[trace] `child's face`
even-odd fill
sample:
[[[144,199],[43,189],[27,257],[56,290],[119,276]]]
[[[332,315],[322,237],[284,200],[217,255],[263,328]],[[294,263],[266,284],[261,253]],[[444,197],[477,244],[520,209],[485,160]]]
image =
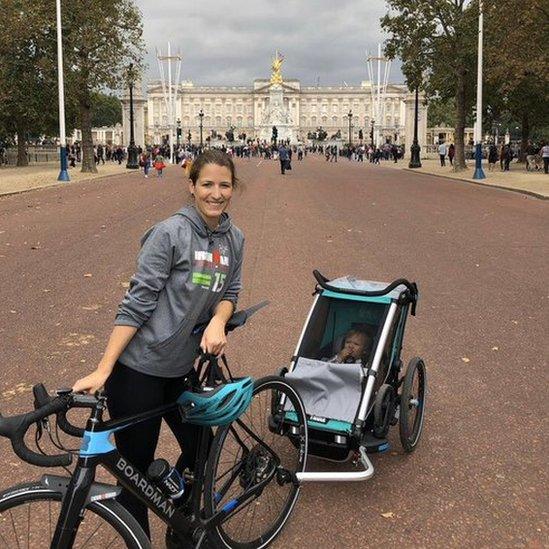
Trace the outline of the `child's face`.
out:
[[[366,345],[367,337],[363,334],[354,333],[347,336],[345,340],[344,349],[347,355],[355,359],[359,359],[364,352]]]

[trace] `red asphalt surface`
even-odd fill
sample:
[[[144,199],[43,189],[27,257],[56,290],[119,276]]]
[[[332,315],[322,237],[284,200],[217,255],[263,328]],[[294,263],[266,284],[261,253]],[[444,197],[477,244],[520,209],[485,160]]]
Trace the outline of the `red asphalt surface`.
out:
[[[230,339],[229,355],[235,372],[257,376],[273,373],[291,357],[312,300],[314,267],[331,278],[347,274],[388,282],[403,276],[418,283],[421,295],[416,317],[409,320],[403,350],[403,361],[422,355],[427,365],[429,390],[423,437],[415,453],[406,456],[400,447],[396,427],[391,433],[392,451],[372,458],[376,471],[373,479],[359,483],[305,484],[291,519],[274,546],[295,548],[378,547],[548,547],[547,432],[547,368],[549,321],[547,302],[549,203],[515,193],[344,160],[333,165],[311,155],[283,177],[276,162],[253,160],[236,162],[245,189],[233,198],[232,216],[246,236],[244,287],[240,302],[245,307],[267,298],[272,303]],[[132,175],[68,185],[0,198],[1,346],[0,410],[7,415],[31,409],[30,385],[43,381],[51,388],[67,386],[94,368],[103,351],[118,304],[134,267],[141,234],[152,224],[170,215],[189,199],[181,168],[169,168],[163,180]],[[20,463],[5,440],[1,440],[0,488],[39,477],[44,471]],[[166,431],[162,439],[163,457],[175,459],[175,445]],[[314,469],[333,465],[310,461]]]

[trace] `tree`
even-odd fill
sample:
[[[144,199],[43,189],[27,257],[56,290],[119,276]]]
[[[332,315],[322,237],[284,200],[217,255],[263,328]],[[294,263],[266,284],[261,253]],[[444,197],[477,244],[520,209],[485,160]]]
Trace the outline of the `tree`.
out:
[[[122,106],[120,101],[117,96],[94,92],[92,95],[92,127],[111,127],[122,123]]]
[[[499,112],[508,112],[513,118],[521,122],[521,150],[523,159],[529,137],[535,127],[546,127],[549,123],[549,28],[546,23],[549,18],[547,3],[541,0],[484,0],[485,44],[484,72],[486,81],[496,92],[495,97]]]
[[[455,142],[456,152],[453,169],[460,170],[465,169],[464,132],[467,114],[473,104],[476,73],[476,14],[474,4],[465,5],[465,0],[387,0],[391,12],[381,19],[382,29],[390,33],[385,50],[386,55],[390,58],[399,57],[402,61],[402,70],[410,90],[418,88],[426,92],[426,96],[438,95],[442,100],[455,99]]]
[[[132,0],[82,0],[74,3],[64,2],[62,15],[65,45],[64,50],[66,71],[67,95],[77,103],[79,112],[79,123],[82,133],[82,172],[97,172],[93,156],[92,123],[93,94],[102,90],[127,88],[128,78],[135,78],[140,68],[144,50],[141,14]],[[134,73],[129,76],[127,66],[131,61],[134,65]]]
[[[17,166],[27,165],[26,144],[29,135],[54,134],[58,116],[57,109],[51,106],[57,104],[57,89],[56,76],[51,59],[55,57],[55,29],[54,22],[55,12],[43,3],[26,0],[4,0],[2,12],[3,18],[0,33],[0,133],[9,136],[17,135],[18,151]]]

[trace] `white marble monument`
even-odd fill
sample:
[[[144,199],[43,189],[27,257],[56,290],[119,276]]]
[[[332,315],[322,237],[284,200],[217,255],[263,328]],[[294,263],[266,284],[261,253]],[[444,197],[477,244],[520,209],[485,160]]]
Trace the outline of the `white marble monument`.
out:
[[[270,84],[268,101],[259,128],[259,136],[260,140],[271,141],[273,133],[273,127],[277,127],[277,141],[288,141],[291,143],[297,143],[297,138],[296,125],[291,116],[289,110],[286,106],[284,100],[284,90],[281,69],[283,58],[277,51],[272,63],[272,72]]]

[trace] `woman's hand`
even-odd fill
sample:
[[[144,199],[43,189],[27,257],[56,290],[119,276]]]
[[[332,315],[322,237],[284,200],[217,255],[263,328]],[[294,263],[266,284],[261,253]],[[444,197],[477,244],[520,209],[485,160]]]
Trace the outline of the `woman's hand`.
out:
[[[78,380],[73,386],[73,392],[83,392],[93,394],[97,391],[103,387],[111,372],[109,369],[99,368],[87,376],[83,378]]]
[[[225,332],[225,322],[221,319],[215,316],[214,316],[209,323],[204,332],[201,340],[200,347],[204,352],[219,356],[223,354],[227,343],[227,340]]]

